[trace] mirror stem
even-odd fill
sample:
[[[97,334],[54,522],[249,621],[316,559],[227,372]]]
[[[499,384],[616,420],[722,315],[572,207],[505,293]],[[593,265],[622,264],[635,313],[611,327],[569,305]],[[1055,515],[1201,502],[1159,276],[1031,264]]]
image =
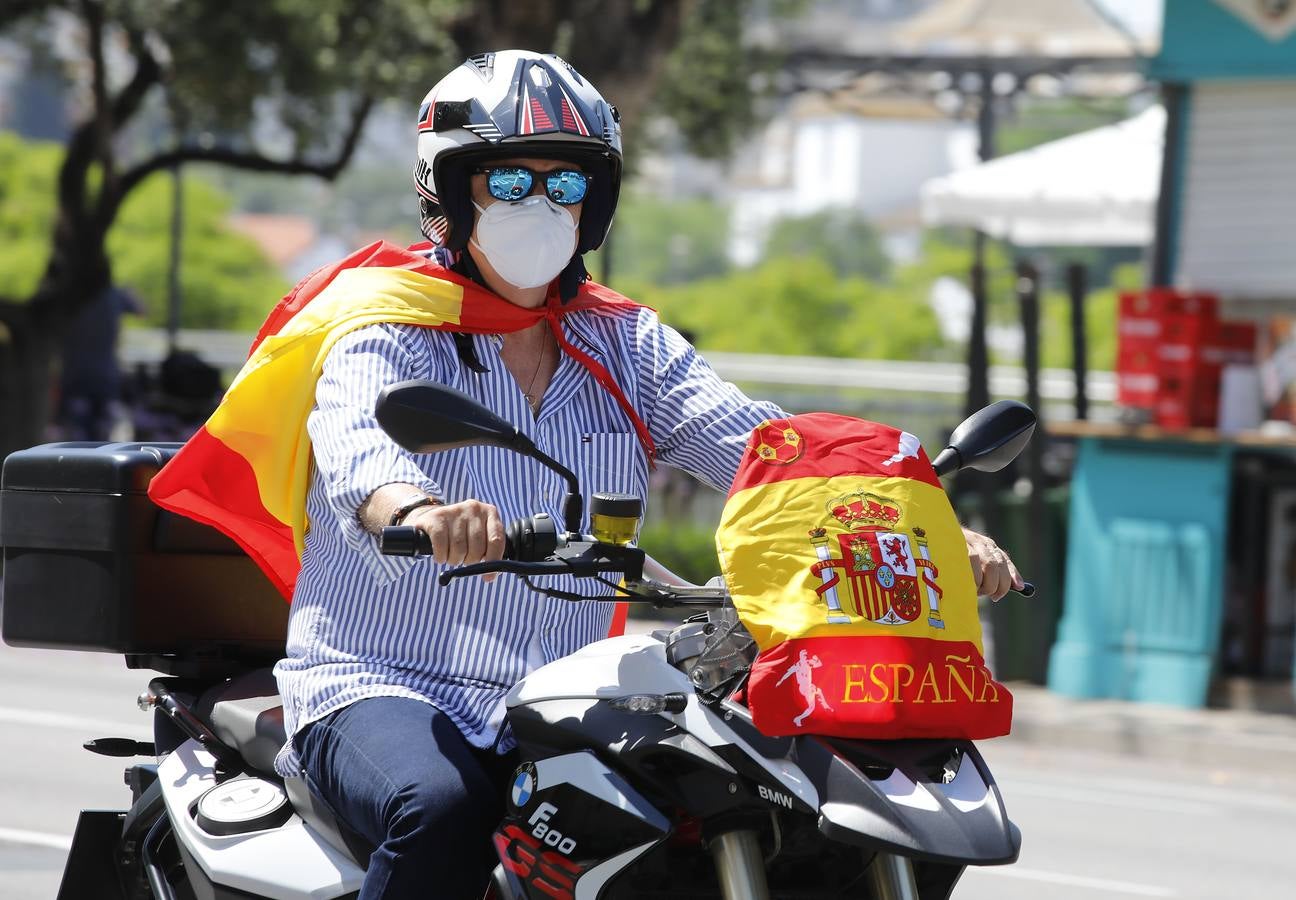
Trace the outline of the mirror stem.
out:
[[[583,500],[579,493],[569,490],[564,499],[565,530],[572,535],[580,535],[580,527],[583,517]]]
[[[583,500],[579,487],[579,483],[574,473],[538,448],[527,438],[524,446],[520,441],[515,443],[516,447],[541,463],[564,479],[567,489],[563,504],[564,529],[568,534],[579,535],[583,516]]]
[[[961,456],[955,448],[946,446],[931,463],[938,477],[942,477],[957,471],[963,466]]]

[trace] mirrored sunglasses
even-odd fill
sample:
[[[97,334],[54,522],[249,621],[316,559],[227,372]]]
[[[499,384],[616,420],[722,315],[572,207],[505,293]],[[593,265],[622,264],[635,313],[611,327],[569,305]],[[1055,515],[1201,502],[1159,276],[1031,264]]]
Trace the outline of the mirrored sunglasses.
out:
[[[519,201],[530,195],[536,178],[542,178],[548,198],[559,205],[573,205],[581,202],[585,199],[592,176],[578,170],[562,169],[545,172],[537,172],[522,166],[495,166],[475,169],[473,174],[484,174],[487,179],[487,187],[491,196],[498,200],[509,202]]]

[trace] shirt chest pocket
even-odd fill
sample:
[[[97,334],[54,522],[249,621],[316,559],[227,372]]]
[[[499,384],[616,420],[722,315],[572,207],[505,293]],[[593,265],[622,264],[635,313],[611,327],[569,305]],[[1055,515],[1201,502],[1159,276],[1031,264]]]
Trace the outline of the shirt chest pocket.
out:
[[[587,496],[597,492],[623,493],[645,498],[647,483],[647,466],[638,437],[634,433],[608,432],[583,433],[580,438],[581,482]]]

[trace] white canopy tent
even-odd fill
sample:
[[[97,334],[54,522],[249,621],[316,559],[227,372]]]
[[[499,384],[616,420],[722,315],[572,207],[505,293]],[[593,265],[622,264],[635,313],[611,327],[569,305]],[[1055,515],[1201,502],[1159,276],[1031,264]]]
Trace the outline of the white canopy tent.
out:
[[[921,190],[921,211],[924,224],[970,226],[1019,246],[1061,245],[1134,246],[1151,244],[1159,185],[1165,122],[1164,108],[1155,105],[1131,119],[1057,140],[928,181]]]

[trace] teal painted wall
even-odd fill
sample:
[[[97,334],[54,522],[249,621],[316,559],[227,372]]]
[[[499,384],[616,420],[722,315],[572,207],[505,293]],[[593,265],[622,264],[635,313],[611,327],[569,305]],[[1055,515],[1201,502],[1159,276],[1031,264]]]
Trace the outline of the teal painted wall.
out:
[[[1161,81],[1191,81],[1240,78],[1296,78],[1296,30],[1280,42],[1275,42],[1235,13],[1211,0],[1165,0],[1161,52],[1150,61],[1148,76]]]

